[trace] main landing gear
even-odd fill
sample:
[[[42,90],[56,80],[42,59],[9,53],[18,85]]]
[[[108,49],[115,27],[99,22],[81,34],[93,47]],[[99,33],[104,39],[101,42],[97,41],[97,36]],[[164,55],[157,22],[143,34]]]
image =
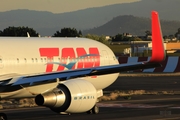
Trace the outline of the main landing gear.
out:
[[[7,115],[4,113],[0,113],[0,120],[7,120]]]
[[[98,114],[99,112],[99,108],[96,104],[91,110],[87,111],[87,114]]]

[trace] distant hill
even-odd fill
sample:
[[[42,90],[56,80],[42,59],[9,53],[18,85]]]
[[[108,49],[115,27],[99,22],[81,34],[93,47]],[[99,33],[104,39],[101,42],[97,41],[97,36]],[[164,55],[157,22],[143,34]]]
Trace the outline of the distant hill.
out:
[[[50,12],[43,11],[21,10],[15,10],[4,12],[0,12],[0,30],[2,30],[10,26],[26,26],[34,28],[34,29],[42,35],[51,35],[62,28],[67,27],[73,27],[79,30],[82,30],[91,29],[95,27],[98,27],[103,25],[114,18],[120,15],[131,15],[139,17],[143,17],[150,18],[150,14],[151,10],[156,10],[160,13],[160,18],[164,20],[169,20],[178,21],[180,20],[179,11],[180,0],[142,0],[137,2],[131,3],[118,4],[101,7],[90,8],[71,12],[56,14],[54,14]]]
[[[147,18],[137,17],[130,15],[126,15],[122,16],[119,16],[114,18],[110,21],[103,25],[102,26],[87,30],[83,31],[83,34],[89,34],[106,35],[115,35],[119,33],[129,33],[135,35],[145,35],[145,31],[149,30],[150,32],[151,30],[151,19]],[[162,30],[163,35],[174,35],[177,31],[179,27],[180,29],[180,21],[169,21],[161,20],[161,24]]]

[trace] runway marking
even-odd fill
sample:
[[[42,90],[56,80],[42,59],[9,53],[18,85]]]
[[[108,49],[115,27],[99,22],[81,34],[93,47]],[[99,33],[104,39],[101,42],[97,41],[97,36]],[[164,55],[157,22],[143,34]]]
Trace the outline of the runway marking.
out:
[[[112,104],[98,103],[97,105],[100,107],[108,107],[121,108],[154,108],[163,107],[167,107],[170,105],[154,105],[140,104],[132,104],[128,103],[118,104]]]

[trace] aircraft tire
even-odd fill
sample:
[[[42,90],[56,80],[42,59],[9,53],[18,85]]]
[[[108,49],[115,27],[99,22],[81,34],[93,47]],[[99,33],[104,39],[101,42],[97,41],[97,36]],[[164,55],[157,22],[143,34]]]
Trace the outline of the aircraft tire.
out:
[[[95,105],[92,109],[92,113],[94,114],[98,114],[99,112],[99,107]]]

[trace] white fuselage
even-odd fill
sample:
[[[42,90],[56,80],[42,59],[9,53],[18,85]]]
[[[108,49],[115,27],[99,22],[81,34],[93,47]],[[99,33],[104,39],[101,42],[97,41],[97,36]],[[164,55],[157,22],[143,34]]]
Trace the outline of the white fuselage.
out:
[[[112,65],[119,64],[115,56],[111,50],[103,44],[96,41],[84,38],[23,38],[17,37],[11,38],[5,37],[1,37],[0,40],[0,81],[21,76],[28,75],[38,74],[48,72],[59,71],[71,69],[76,69],[96,67],[101,66]],[[33,96],[54,88],[58,85],[58,81],[51,83],[45,83],[40,85],[28,86],[20,86],[24,89],[20,89],[13,91],[9,90],[8,92],[4,91],[0,93],[1,98],[8,98],[27,97],[31,97]],[[82,79],[87,80],[92,83],[97,90],[100,90],[105,88],[114,82],[118,78],[118,73],[113,74],[99,76],[85,77],[81,78]],[[73,65],[69,63],[74,63]]]

